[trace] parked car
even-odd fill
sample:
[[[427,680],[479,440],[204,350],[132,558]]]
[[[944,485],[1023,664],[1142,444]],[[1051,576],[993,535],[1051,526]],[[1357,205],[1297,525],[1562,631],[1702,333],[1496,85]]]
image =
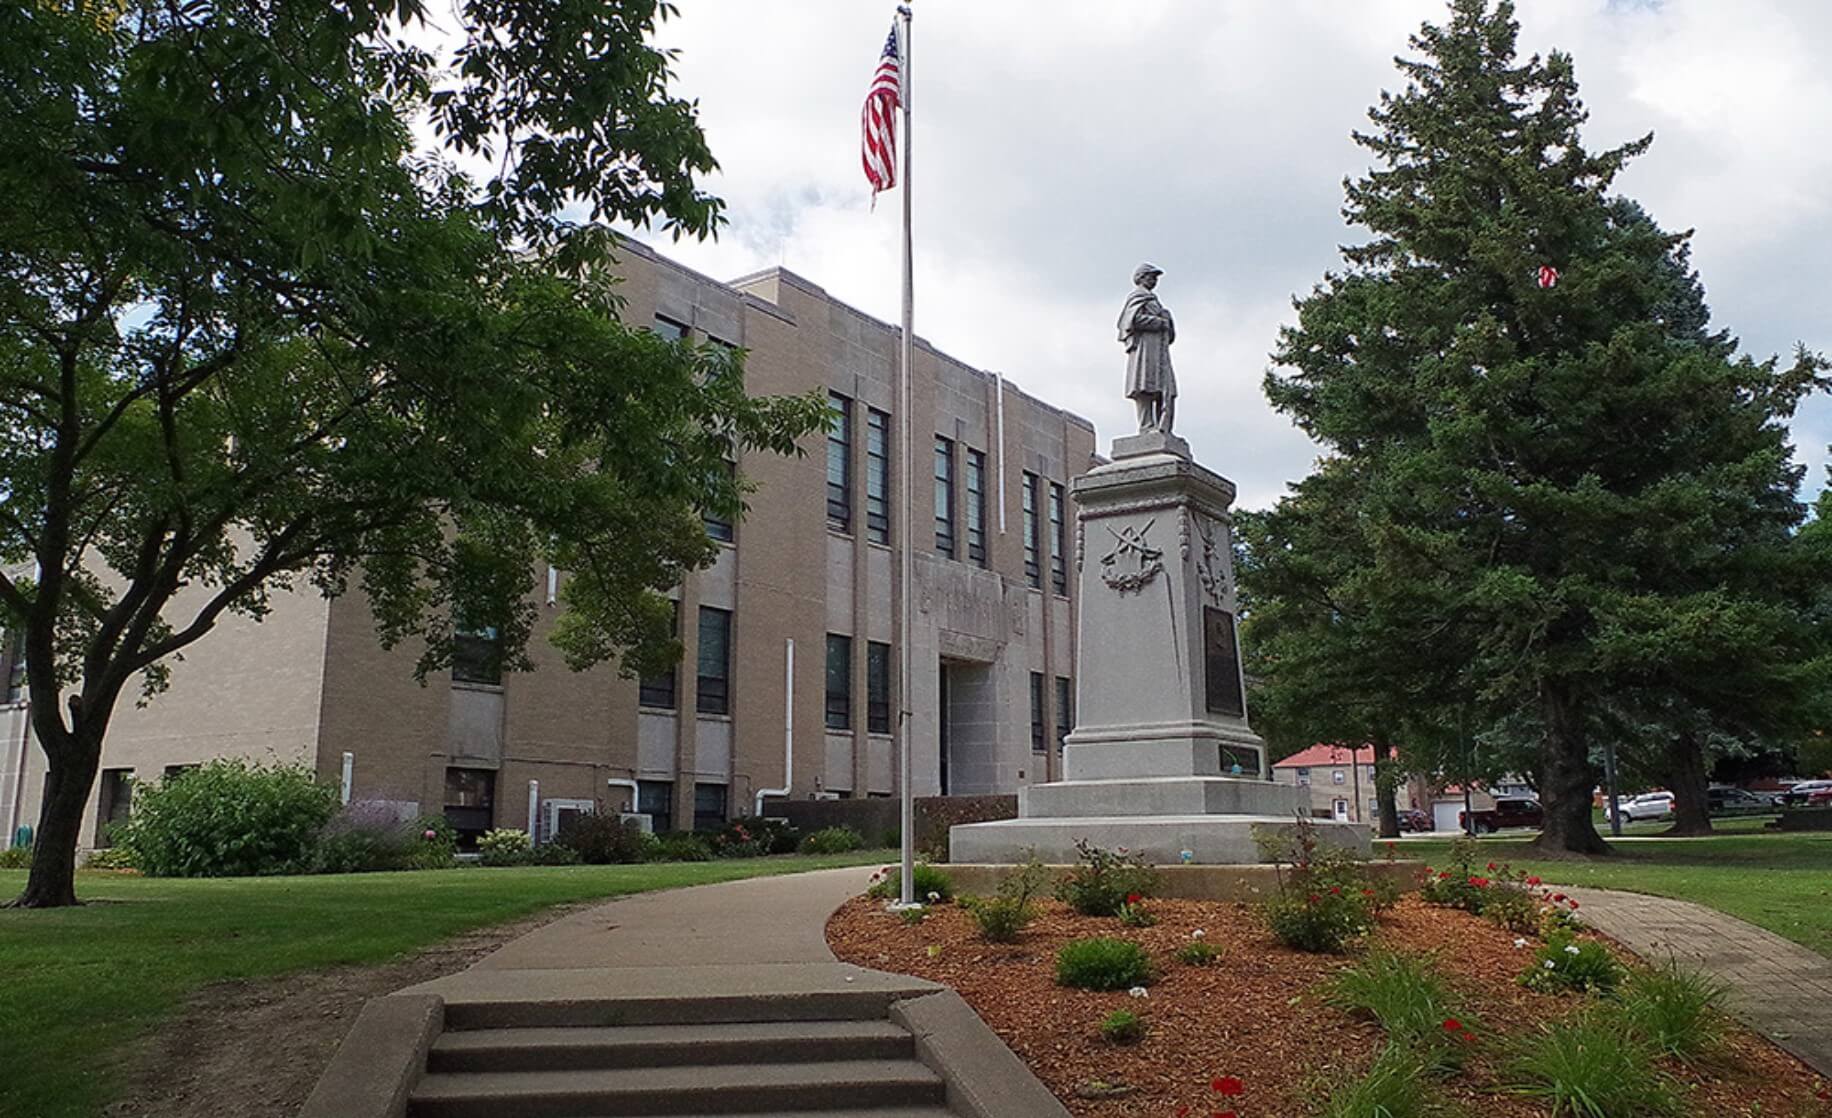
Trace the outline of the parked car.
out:
[[[1640,795],[1620,804],[1620,811],[1623,818],[1629,821],[1635,821],[1659,819],[1673,815],[1673,793],[1663,791]]]
[[[1711,815],[1735,815],[1773,813],[1774,806],[1771,800],[1743,789],[1731,787],[1714,787],[1708,789],[1709,811]]]
[[[1808,806],[1824,806],[1832,803],[1832,780],[1809,780],[1793,785],[1785,795],[1784,802],[1789,807]]]
[[[1434,828],[1430,815],[1422,810],[1402,810],[1398,812],[1399,827],[1402,832],[1431,832]]]
[[[1475,811],[1473,818],[1473,829],[1476,834],[1490,833],[1504,828],[1515,827],[1540,828],[1543,824],[1543,811],[1538,801],[1527,798],[1498,798],[1493,809]],[[1472,829],[1469,813],[1459,812],[1459,826],[1466,830]]]

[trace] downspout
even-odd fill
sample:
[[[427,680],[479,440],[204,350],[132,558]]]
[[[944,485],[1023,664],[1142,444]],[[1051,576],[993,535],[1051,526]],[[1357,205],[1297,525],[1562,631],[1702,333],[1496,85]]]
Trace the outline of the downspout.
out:
[[[772,789],[758,789],[755,795],[754,815],[762,818],[764,798],[769,797],[786,798],[790,795],[792,786],[793,744],[793,721],[794,639],[785,639],[785,671],[784,724],[785,770],[783,787]]]
[[[634,779],[614,778],[607,778],[606,783],[608,787],[627,789],[628,801],[627,813],[637,813],[638,807],[638,784]]]

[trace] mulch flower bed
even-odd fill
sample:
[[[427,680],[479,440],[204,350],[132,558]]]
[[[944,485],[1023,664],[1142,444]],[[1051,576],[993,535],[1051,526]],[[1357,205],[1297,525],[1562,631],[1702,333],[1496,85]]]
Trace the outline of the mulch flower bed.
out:
[[[954,905],[934,906],[925,922],[908,926],[878,902],[860,896],[841,908],[827,925],[828,942],[844,962],[931,979],[955,988],[1076,1116],[1202,1118],[1232,1112],[1240,1118],[1302,1118],[1315,1112],[1320,1085],[1364,1070],[1385,1042],[1380,1028],[1324,1004],[1320,988],[1349,958],[1298,953],[1278,944],[1250,905],[1174,900],[1146,902],[1160,922],[1149,928],[1127,928],[1117,919],[1083,917],[1050,900],[1015,945],[983,942],[969,913]],[[1461,1073],[1445,1081],[1445,1095],[1474,1117],[1540,1118],[1548,1113],[1540,1104],[1503,1091],[1492,1034],[1521,1032],[1582,1007],[1585,996],[1536,994],[1515,982],[1531,960],[1532,946],[1517,948],[1515,935],[1468,913],[1429,905],[1410,895],[1384,916],[1372,938],[1398,950],[1428,953],[1469,1010],[1463,1023],[1477,1035],[1476,1053]],[[1752,1118],[1832,1118],[1827,1085],[1804,1064],[1739,1026],[1720,1057],[1700,1068],[1666,1067],[1687,1089],[1687,1114]],[[1144,946],[1160,970],[1146,997],[1063,988],[1054,984],[1054,955],[1065,942],[1094,935],[1127,938]],[[1128,1047],[1108,1043],[1098,1033],[1101,1019],[1117,1008],[1141,1012],[1149,1028],[1144,1040]],[[1178,963],[1173,954],[1198,928],[1222,956],[1206,968]]]

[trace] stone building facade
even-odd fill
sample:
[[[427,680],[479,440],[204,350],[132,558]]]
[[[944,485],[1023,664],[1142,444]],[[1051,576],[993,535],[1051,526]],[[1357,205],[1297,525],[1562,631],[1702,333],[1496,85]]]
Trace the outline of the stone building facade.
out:
[[[529,647],[535,671],[496,677],[465,662],[420,686],[411,676],[417,649],[382,650],[360,593],[328,601],[308,592],[278,595],[265,623],[229,618],[173,665],[171,689],[140,708],[124,702],[109,735],[85,841],[104,841],[106,823],[130,811],[133,785],[220,756],[305,762],[357,799],[445,813],[467,831],[531,825],[545,833],[565,810],[644,811],[660,830],[690,828],[753,812],[760,792],[786,789],[792,798],[892,796],[896,789],[900,501],[912,500],[912,779],[916,794],[1005,792],[1059,775],[1061,739],[1072,725],[1076,620],[1068,481],[1096,461],[1092,425],[918,340],[914,353],[911,478],[899,475],[895,384],[898,332],[781,268],[722,284],[629,243],[619,263],[626,322],[745,348],[747,385],[754,394],[829,393],[834,428],[807,441],[802,458],[746,454],[737,469],[757,486],[741,524],[707,526],[723,546],[713,566],[689,576],[675,594],[685,655],[671,678],[626,681],[608,666],[574,674],[545,642],[549,608]],[[37,818],[44,767],[17,694],[0,713],[0,845]],[[541,572],[536,585],[547,606],[565,572]]]

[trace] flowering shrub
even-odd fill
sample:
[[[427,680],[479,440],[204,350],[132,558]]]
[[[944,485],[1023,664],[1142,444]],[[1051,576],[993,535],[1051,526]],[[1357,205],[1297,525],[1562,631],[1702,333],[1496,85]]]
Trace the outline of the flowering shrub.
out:
[[[847,826],[832,826],[812,832],[802,839],[799,849],[802,854],[833,854],[849,852],[863,848],[863,839],[856,830]]]
[[[963,898],[962,903],[974,917],[983,938],[991,942],[1014,943],[1021,932],[1035,917],[1034,899],[1043,892],[1048,880],[1048,870],[1034,857],[1026,864],[1001,882],[996,896],[991,898]]]
[[[1154,892],[1157,884],[1157,874],[1143,858],[1122,848],[1112,851],[1091,844],[1084,840],[1076,840],[1079,863],[1057,887],[1057,897],[1084,916],[1117,917],[1130,896],[1148,897]]]
[[[1110,1043],[1121,1045],[1127,1045],[1136,1043],[1144,1038],[1146,1031],[1146,1026],[1142,1016],[1130,1010],[1120,1009],[1109,1014],[1101,1021],[1100,1030],[1102,1037]]]
[[[1483,876],[1476,867],[1480,855],[1476,841],[1468,836],[1461,836],[1453,842],[1449,851],[1449,866],[1433,869],[1428,867],[1426,880],[1420,889],[1421,898],[1429,903],[1447,907],[1458,908],[1473,914],[1481,914],[1484,899],[1483,890],[1491,884],[1491,879]]]
[[[1060,949],[1057,957],[1056,980],[1061,985],[1090,990],[1122,990],[1149,984],[1154,976],[1149,958],[1139,945],[1130,941],[1111,937],[1095,937],[1070,942]]]
[[[915,899],[929,899],[931,904],[950,901],[954,895],[952,882],[946,872],[930,864],[918,862],[913,867],[912,875]],[[873,873],[867,895],[873,899],[888,900],[901,899],[901,866],[887,866]]]
[[[533,846],[531,838],[526,831],[510,828],[496,828],[484,833],[477,842],[482,864],[486,866],[512,866],[529,864],[533,859]]]
[[[1614,990],[1624,976],[1624,970],[1603,945],[1594,941],[1578,941],[1568,933],[1559,933],[1548,938],[1535,955],[1534,963],[1519,979],[1522,985],[1541,992],[1554,993],[1571,990],[1607,993]]]
[[[238,759],[219,759],[185,772],[180,778],[136,785],[132,818],[119,836],[139,867],[148,876],[191,877],[238,876],[303,872],[311,867],[320,832],[340,810],[336,789],[319,783],[311,770],[296,766],[265,766]]]
[[[1372,911],[1365,897],[1337,886],[1323,893],[1303,893],[1289,886],[1261,905],[1261,912],[1274,936],[1287,947],[1311,953],[1341,953],[1350,941],[1367,932],[1374,924]]]
[[[319,832],[311,869],[320,873],[346,873],[438,868],[451,865],[456,836],[442,816],[402,820],[394,804],[370,801],[356,801],[344,806]]]
[[[1255,839],[1262,853],[1279,868],[1280,893],[1261,905],[1261,912],[1275,936],[1288,947],[1307,952],[1339,953],[1349,941],[1372,929],[1381,898],[1364,863],[1347,850],[1320,842],[1314,821],[1300,816],[1292,828],[1256,830]]]
[[[1539,934],[1541,920],[1541,901],[1534,893],[1520,884],[1510,881],[1497,881],[1487,888],[1481,902],[1481,912],[1484,918],[1515,934]]]
[[[1123,924],[1130,927],[1144,928],[1156,925],[1158,921],[1156,916],[1146,909],[1143,903],[1143,897],[1137,893],[1131,893],[1120,907],[1118,917]]]
[[[795,853],[802,838],[800,831],[785,820],[766,818],[750,817],[734,819],[726,823],[722,828],[707,835],[707,840],[715,855],[722,858],[744,858],[775,854]]]

